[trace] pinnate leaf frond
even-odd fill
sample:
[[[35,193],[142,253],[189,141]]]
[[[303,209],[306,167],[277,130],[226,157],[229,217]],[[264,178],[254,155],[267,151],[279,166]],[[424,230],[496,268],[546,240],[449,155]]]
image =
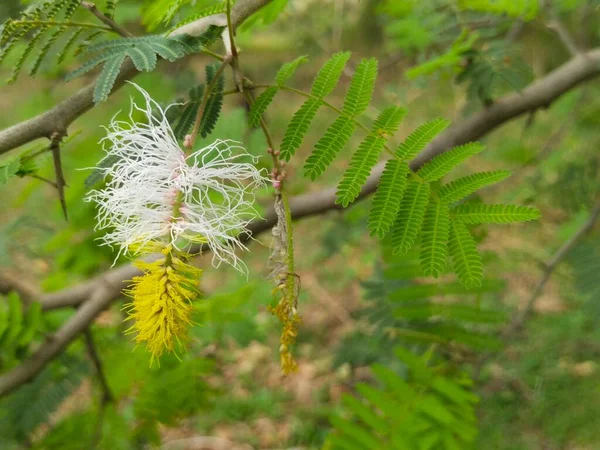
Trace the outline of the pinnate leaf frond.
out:
[[[408,252],[416,240],[421,231],[421,228],[430,198],[430,184],[409,180],[403,196],[395,222],[392,234],[392,245],[394,252],[404,254]]]
[[[501,170],[496,171],[483,172],[470,175],[460,178],[445,185],[439,189],[438,194],[441,200],[447,203],[453,203],[461,200],[467,197],[482,188],[499,182],[505,179],[511,175],[511,171]]]
[[[444,176],[461,163],[473,156],[479,153],[484,149],[483,145],[477,142],[467,143],[467,144],[455,147],[448,151],[438,155],[422,166],[418,172],[418,175],[428,182],[436,181]]]
[[[372,203],[368,221],[368,228],[372,234],[382,238],[388,233],[392,226],[397,215],[407,182],[407,176],[409,169],[406,162],[401,162],[395,159],[391,159],[386,164],[379,181]]]
[[[397,149],[395,153],[400,159],[410,161],[420,152],[440,133],[449,126],[450,122],[447,120],[442,118],[438,118],[427,122],[413,131]]]
[[[477,248],[475,240],[464,224],[460,221],[452,219],[451,223],[449,245],[449,251],[453,267],[461,283],[467,288],[471,288],[481,286],[483,278],[483,264]]]
[[[535,220],[540,217],[540,212],[537,208],[526,206],[507,204],[462,204],[452,210],[455,218],[467,224],[482,224],[486,223],[493,224],[503,224],[525,222]]]

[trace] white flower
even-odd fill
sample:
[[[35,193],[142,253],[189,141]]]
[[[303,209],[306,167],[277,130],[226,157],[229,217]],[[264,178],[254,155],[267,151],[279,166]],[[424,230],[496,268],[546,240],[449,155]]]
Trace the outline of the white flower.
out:
[[[132,102],[129,123],[113,120],[107,130],[109,134],[102,141],[108,158],[115,159],[114,165],[102,169],[107,180],[105,189],[91,191],[86,200],[98,202],[97,229],[111,230],[102,238],[106,245],[119,246],[119,253],[133,250],[151,242],[170,244],[178,249],[192,242],[205,242],[213,253],[213,265],[217,266],[222,262],[227,262],[240,271],[245,272],[245,266],[235,254],[236,248],[247,249],[236,237],[257,214],[253,207],[255,190],[265,184],[266,179],[253,164],[254,160],[238,143],[228,140],[220,140],[187,156],[179,146],[163,109],[139,86],[134,85],[144,96],[146,104],[144,109]],[[137,123],[132,116],[135,111],[144,113],[148,123]]]

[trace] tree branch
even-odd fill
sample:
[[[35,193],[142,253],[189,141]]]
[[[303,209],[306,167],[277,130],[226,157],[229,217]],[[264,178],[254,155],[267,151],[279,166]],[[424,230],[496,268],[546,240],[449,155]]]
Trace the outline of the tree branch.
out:
[[[78,118],[94,106],[93,97],[95,82],[93,82],[53,108],[33,118],[11,127],[0,132],[0,155],[40,138],[49,138],[56,132],[66,137],[68,127]],[[171,35],[189,34],[195,36],[200,35],[207,30],[210,25],[226,26],[227,22],[225,14],[219,14],[205,17],[177,29]],[[258,10],[273,0],[240,0],[233,6],[231,14],[233,26],[237,27]],[[123,65],[112,92],[114,92],[123,85],[125,81],[134,77],[139,73],[129,59],[128,59]]]
[[[598,203],[592,211],[583,226],[566,241],[546,264],[543,276],[530,297],[527,302],[521,313],[517,315],[506,331],[505,335],[510,335],[516,332],[522,328],[524,324],[533,312],[533,308],[536,301],[540,296],[558,265],[562,262],[567,255],[575,246],[593,227],[600,215],[600,203]]]

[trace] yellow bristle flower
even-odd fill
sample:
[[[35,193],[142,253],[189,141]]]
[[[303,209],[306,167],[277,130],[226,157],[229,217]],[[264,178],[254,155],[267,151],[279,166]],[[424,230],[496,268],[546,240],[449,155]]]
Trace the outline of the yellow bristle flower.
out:
[[[199,294],[198,287],[201,270],[183,262],[189,255],[182,254],[178,256],[171,247],[167,246],[162,250],[165,257],[153,262],[147,262],[139,261],[134,264],[144,272],[143,276],[133,277],[133,285],[126,293],[134,299],[125,308],[129,313],[128,321],[133,319],[134,323],[126,332],[136,334],[135,340],[139,343],[145,342],[148,349],[152,355],[151,363],[162,355],[164,351],[175,352],[176,345],[182,345],[187,339],[188,330],[192,323],[191,318],[193,307],[191,303]]]

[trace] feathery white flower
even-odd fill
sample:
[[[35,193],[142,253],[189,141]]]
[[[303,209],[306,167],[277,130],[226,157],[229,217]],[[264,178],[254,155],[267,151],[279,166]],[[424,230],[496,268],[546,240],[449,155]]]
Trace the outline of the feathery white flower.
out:
[[[236,237],[257,214],[253,207],[255,190],[265,184],[266,179],[252,163],[254,159],[236,141],[220,140],[187,156],[179,146],[163,109],[141,88],[133,84],[143,95],[146,103],[144,109],[132,102],[129,122],[113,120],[107,129],[108,135],[102,140],[108,157],[117,161],[110,167],[101,169],[108,181],[104,189],[91,191],[86,200],[98,203],[97,228],[111,230],[102,238],[106,244],[119,246],[119,253],[134,250],[150,242],[163,242],[178,248],[192,242],[205,242],[213,253],[213,265],[217,266],[222,262],[227,262],[240,271],[245,272],[245,266],[235,254],[236,248],[247,249]],[[133,118],[134,111],[145,113],[147,123],[136,122]]]

